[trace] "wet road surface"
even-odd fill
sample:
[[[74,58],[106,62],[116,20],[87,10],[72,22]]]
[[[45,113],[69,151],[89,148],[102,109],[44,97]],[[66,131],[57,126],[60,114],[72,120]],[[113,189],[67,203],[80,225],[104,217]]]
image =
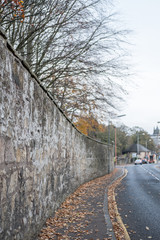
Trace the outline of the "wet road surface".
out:
[[[128,172],[127,176],[123,179],[121,184],[116,190],[116,199],[118,210],[130,236],[131,240],[144,240],[149,239],[160,240],[160,165],[152,164],[145,164],[143,165],[129,165],[125,168],[129,171]]]

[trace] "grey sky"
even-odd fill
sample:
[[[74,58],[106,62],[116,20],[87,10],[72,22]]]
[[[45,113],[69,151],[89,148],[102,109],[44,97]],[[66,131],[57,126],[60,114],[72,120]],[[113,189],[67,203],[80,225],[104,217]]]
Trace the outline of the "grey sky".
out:
[[[157,121],[160,121],[160,0],[115,0],[115,6],[120,15],[124,28],[134,30],[130,37],[130,41],[131,41],[133,45],[131,51],[132,56],[131,61],[133,64],[136,75],[132,78],[135,83],[135,87],[131,90],[129,95],[127,98],[127,103],[126,107],[123,107],[122,113],[126,113],[126,117],[120,120],[125,124],[130,127],[138,126],[143,128],[150,133],[154,132],[152,127],[157,126]]]

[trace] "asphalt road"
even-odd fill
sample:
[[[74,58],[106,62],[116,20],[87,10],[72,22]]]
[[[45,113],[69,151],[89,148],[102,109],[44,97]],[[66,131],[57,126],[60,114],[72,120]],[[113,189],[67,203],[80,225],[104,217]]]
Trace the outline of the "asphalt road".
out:
[[[130,238],[133,240],[145,240],[147,239],[160,240],[160,165],[152,164],[145,164],[143,165],[129,165],[125,168],[129,171],[128,172],[127,176],[123,179],[121,184],[116,190],[116,199],[118,210],[125,225],[129,234]]]

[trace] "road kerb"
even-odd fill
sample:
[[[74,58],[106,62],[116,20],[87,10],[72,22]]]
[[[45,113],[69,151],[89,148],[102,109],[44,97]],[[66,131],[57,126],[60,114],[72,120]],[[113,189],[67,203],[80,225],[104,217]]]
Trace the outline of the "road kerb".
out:
[[[113,203],[112,205],[114,209],[112,210],[114,210],[114,214],[117,222],[119,225],[122,230],[123,228],[123,232],[125,240],[131,240],[127,230],[122,220],[118,211],[118,210],[115,197],[115,189],[120,183],[123,178],[126,177],[126,176],[128,172],[125,168],[125,170],[124,175],[111,184],[111,186],[109,187],[111,191],[112,197],[111,195],[112,199],[112,203]],[[114,225],[113,222],[113,216],[111,220],[113,225]],[[109,198],[108,201],[109,203]],[[110,213],[110,210],[109,211]]]

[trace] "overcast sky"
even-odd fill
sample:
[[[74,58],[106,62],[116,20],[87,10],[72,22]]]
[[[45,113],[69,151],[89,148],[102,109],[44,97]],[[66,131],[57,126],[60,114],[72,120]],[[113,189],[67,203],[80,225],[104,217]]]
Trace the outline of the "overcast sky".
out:
[[[131,49],[132,58],[131,61],[133,64],[136,75],[132,79],[134,78],[135,86],[132,90],[127,98],[126,105],[123,109],[121,114],[126,114],[126,117],[121,118],[121,122],[130,127],[138,126],[143,128],[143,129],[151,134],[153,132],[153,128],[157,126],[157,122],[160,121],[160,0],[115,0],[115,6],[117,10],[120,14],[123,24],[124,28],[134,30],[130,37],[130,39],[133,45]]]

